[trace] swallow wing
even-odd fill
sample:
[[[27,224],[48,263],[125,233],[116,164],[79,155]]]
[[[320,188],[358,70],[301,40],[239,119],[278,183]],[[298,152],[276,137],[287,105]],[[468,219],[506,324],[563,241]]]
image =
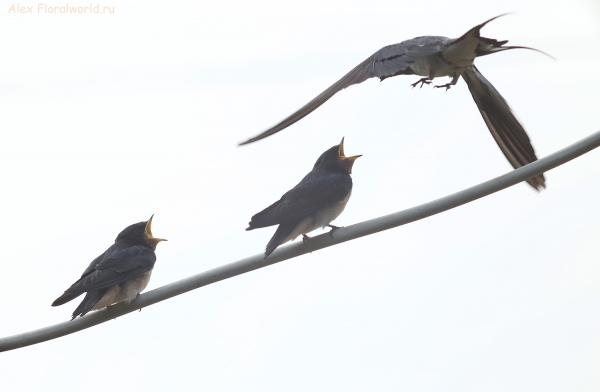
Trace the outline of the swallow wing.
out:
[[[335,203],[342,201],[352,189],[352,179],[347,173],[329,172],[321,170],[315,170],[310,173],[297,185],[292,189],[283,195],[281,199],[252,217],[247,230],[292,222],[301,219]]]
[[[139,276],[152,269],[156,261],[156,256],[153,250],[147,247],[141,246],[132,246],[107,254],[105,258],[97,264],[93,271],[79,280],[64,292],[78,295],[85,292],[103,289]]]
[[[447,37],[426,36],[419,37],[396,44],[387,46],[379,50],[349,72],[343,77],[307,104],[284,120],[257,136],[240,144],[248,144],[267,137],[284,129],[305,117],[323,104],[339,91],[352,85],[361,83],[370,78],[377,77],[383,80],[388,77],[404,74],[414,73],[408,69],[417,59],[431,55],[439,51],[443,44],[449,40]]]

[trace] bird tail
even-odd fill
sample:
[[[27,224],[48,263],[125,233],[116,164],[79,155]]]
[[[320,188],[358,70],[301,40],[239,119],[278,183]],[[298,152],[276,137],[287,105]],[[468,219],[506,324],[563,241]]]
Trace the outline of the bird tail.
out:
[[[480,37],[480,31],[485,25],[494,20],[503,16],[507,15],[509,13],[505,13],[492,18],[472,28],[455,41],[459,41],[468,37],[472,36],[476,37]],[[506,43],[507,41],[503,42]]]
[[[290,235],[297,225],[297,222],[290,223],[280,224],[273,236],[270,240],[265,249],[265,259],[280,245],[288,240]]]
[[[91,310],[96,303],[102,298],[107,291],[107,289],[100,290],[89,292],[87,292],[83,300],[75,310],[72,315],[72,320],[78,316],[82,317]]]
[[[455,41],[463,40],[468,37],[478,37],[480,42],[476,50],[476,54],[478,57],[487,55],[507,50],[516,49],[526,49],[535,51],[543,54],[553,59],[555,58],[540,50],[534,48],[523,46],[502,46],[508,42],[508,40],[499,41],[495,39],[483,37],[480,36],[480,30],[488,23],[500,17],[507,15],[509,13],[505,13],[492,18],[474,27],[468,31]]]
[[[478,70],[473,64],[465,70],[462,75],[485,122],[501,150],[515,169],[537,160],[535,152],[528,136],[523,127],[515,117],[507,103],[497,90],[493,86]],[[545,175],[541,174],[526,181],[537,190],[545,187]]]
[[[490,38],[480,37],[480,42],[478,46],[475,51],[478,58],[487,55],[496,53],[508,50],[517,49],[525,49],[535,51],[545,55],[554,60],[556,60],[555,58],[547,53],[537,49],[525,46],[501,46],[508,42],[508,40],[500,41]]]
[[[54,301],[51,306],[55,307],[56,306],[60,306],[74,299],[83,293],[73,294],[75,293],[64,292],[61,296]]]

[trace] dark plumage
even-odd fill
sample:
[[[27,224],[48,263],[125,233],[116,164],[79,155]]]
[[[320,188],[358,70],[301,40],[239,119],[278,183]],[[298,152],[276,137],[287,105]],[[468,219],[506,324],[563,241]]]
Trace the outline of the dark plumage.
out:
[[[136,223],[125,228],[117,237],[114,244],[108,248],[105,252],[92,261],[81,277],[58,298],[53,302],[52,306],[60,306],[70,301],[84,293],[87,293],[83,300],[72,314],[72,319],[84,315],[91,310],[97,310],[115,303],[132,300],[146,287],[156,260],[155,250],[158,242],[167,240],[153,237],[151,232],[152,216],[149,221]]]
[[[252,217],[247,230],[276,225],[280,225],[266,247],[265,258],[271,254],[279,245],[296,238],[300,234],[304,235],[317,228],[326,226],[341,214],[351,194],[352,186],[351,171],[353,163],[360,155],[345,158],[344,151],[344,139],[340,144],[332,147],[323,153],[316,162],[311,172],[306,175],[299,184],[283,195],[278,201]]]
[[[537,160],[534,149],[523,127],[515,117],[507,103],[496,89],[482,75],[473,64],[474,58],[507,50],[519,48],[537,50],[520,46],[504,46],[507,42],[480,36],[480,30],[495,17],[471,29],[461,37],[454,39],[438,36],[424,36],[404,41],[398,44],[387,46],[376,52],[303,107],[276,125],[261,134],[240,144],[248,144],[267,137],[280,131],[300,120],[315,110],[342,89],[375,77],[382,81],[390,77],[401,75],[418,75],[424,77],[411,86],[430,84],[433,78],[446,76],[452,77],[452,82],[435,87],[451,88],[462,75],[485,122],[501,150],[515,169]],[[545,178],[542,174],[526,181],[537,190],[545,187]]]

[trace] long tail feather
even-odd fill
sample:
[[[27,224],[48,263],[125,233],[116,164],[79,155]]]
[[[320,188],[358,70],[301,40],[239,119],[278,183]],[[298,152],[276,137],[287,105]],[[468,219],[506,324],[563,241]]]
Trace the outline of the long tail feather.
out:
[[[537,160],[536,155],[529,138],[523,127],[515,117],[506,101],[487,79],[479,72],[475,66],[470,66],[462,75],[485,122],[501,150],[515,169]],[[541,174],[526,181],[537,190],[545,187],[545,177]]]

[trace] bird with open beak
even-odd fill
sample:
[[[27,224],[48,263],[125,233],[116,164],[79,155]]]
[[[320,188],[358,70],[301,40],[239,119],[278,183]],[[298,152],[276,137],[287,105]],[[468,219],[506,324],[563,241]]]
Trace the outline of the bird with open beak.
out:
[[[278,201],[252,217],[246,231],[276,225],[280,225],[267,245],[265,251],[265,258],[269,256],[278,246],[297,237],[302,234],[305,243],[309,237],[305,234],[318,228],[328,226],[332,228],[331,233],[338,227],[329,224],[342,213],[351,195],[352,189],[352,183],[351,174],[354,161],[362,155],[346,157],[344,153],[344,138],[340,144],[332,147],[323,153],[316,162],[312,170],[297,185],[282,196]]]
[[[53,302],[52,306],[60,306],[74,299],[84,293],[86,294],[83,300],[72,314],[72,320],[79,316],[83,316],[90,311],[98,310],[113,304],[125,301],[128,303],[135,299],[140,292],[144,290],[148,283],[156,260],[155,250],[158,243],[167,240],[153,237],[151,229],[153,215],[149,220],[131,225],[124,229],[117,237],[114,244],[108,248],[105,252],[92,261],[81,277],[58,298]]]
[[[509,41],[480,37],[480,30],[488,23],[500,16],[496,16],[472,28],[460,37],[455,39],[439,36],[422,36],[384,47],[376,52],[307,104],[271,128],[241,144],[248,144],[267,137],[288,127],[311,113],[340,91],[352,85],[361,83],[371,78],[378,78],[382,81],[388,78],[400,75],[414,75],[423,76],[411,86],[430,84],[434,78],[449,76],[453,79],[449,82],[435,87],[448,89],[455,84],[461,76],[465,81],[484,121],[503,154],[515,169],[537,160],[534,149],[524,128],[516,118],[508,104],[496,89],[479,71],[474,64],[475,58],[513,49],[529,49],[544,53],[536,49],[522,46],[503,46]],[[545,188],[545,179],[543,173],[526,180],[536,191]],[[430,108],[431,113],[435,113],[435,108]]]

